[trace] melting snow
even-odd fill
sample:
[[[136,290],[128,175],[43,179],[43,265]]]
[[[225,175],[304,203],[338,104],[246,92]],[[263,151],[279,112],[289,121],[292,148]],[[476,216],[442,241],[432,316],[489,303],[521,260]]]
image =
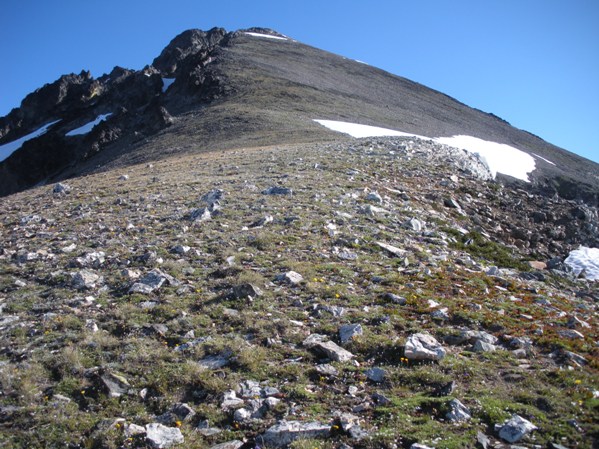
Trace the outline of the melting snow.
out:
[[[534,154],[532,155],[550,164],[555,166],[556,164],[549,160],[544,158],[541,156],[535,153],[531,153]]]
[[[76,129],[69,131],[65,136],[72,136],[85,134],[91,131],[93,128],[95,126],[109,117],[113,113],[106,114],[100,115],[94,120]]]
[[[572,268],[577,276],[585,269],[585,277],[590,280],[599,280],[599,248],[592,248],[581,246],[578,249],[571,251],[569,255],[564,262]]]
[[[437,138],[435,140],[440,143],[446,144],[450,146],[463,149],[480,155],[488,165],[494,178],[497,173],[505,174],[529,183],[528,174],[535,169],[535,160],[529,154],[508,145],[484,140],[475,137],[462,135],[457,136]]]
[[[287,38],[266,34],[251,32],[245,32],[246,35],[248,35],[256,37],[263,37],[272,39],[283,40],[287,40]]]
[[[355,137],[404,136],[436,141],[437,142],[478,154],[485,161],[494,177],[500,173],[528,182],[528,174],[535,169],[535,160],[529,154],[508,145],[484,140],[470,136],[460,135],[461,136],[431,138],[389,129],[338,121],[324,120],[314,120],[320,124],[332,130],[348,134]]]
[[[166,92],[166,91],[175,80],[175,78],[162,78],[163,84],[162,91],[163,93]]]
[[[357,138],[366,137],[396,136],[411,137],[430,140],[429,138],[422,136],[407,133],[384,128],[339,121],[323,120],[313,120],[334,131],[345,133]]]
[[[38,137],[46,133],[49,127],[59,122],[61,120],[57,120],[43,126],[37,130],[29,134],[11,142],[1,145],[0,146],[0,162],[4,160],[10,156],[14,152],[21,148],[22,145],[27,141]]]

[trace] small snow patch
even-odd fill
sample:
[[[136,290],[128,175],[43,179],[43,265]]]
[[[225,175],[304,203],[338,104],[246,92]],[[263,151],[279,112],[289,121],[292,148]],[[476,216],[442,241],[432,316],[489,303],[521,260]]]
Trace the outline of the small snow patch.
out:
[[[412,137],[429,140],[429,138],[417,135],[379,127],[339,121],[325,120],[313,120],[331,130],[344,133],[356,138],[369,137],[393,136]]]
[[[537,153],[532,153],[532,155],[550,164],[555,166],[556,164],[549,160],[542,157],[542,156],[535,154]]]
[[[251,32],[245,32],[244,34],[256,37],[261,37],[279,40],[287,40],[287,38],[267,34]]]
[[[162,78],[163,83],[162,92],[163,93],[165,93],[170,86],[175,80],[175,78]]]
[[[345,133],[357,138],[391,136],[412,137],[436,142],[478,154],[483,161],[487,164],[492,175],[495,179],[497,173],[501,173],[524,181],[529,182],[528,174],[535,169],[535,159],[527,153],[505,144],[488,141],[471,136],[461,135],[449,137],[438,137],[433,139],[419,135],[383,128],[346,122],[326,120],[313,120],[334,131]]]
[[[96,125],[105,120],[112,115],[112,113],[100,115],[94,120],[76,129],[70,131],[65,135],[69,137],[77,135],[88,134]]]
[[[478,154],[488,165],[494,178],[498,172],[510,176],[529,183],[528,173],[532,172],[535,168],[535,160],[529,154],[508,145],[489,141],[470,136],[462,135],[457,136],[436,138],[435,141],[454,147]]]
[[[4,160],[10,156],[14,152],[21,148],[22,145],[27,141],[38,137],[46,133],[49,128],[53,125],[59,122],[61,120],[57,120],[43,126],[35,131],[29,134],[11,142],[5,143],[7,144],[0,145],[0,162]]]
[[[571,251],[569,255],[564,262],[573,269],[577,276],[581,274],[584,270],[585,277],[590,280],[599,280],[599,248],[592,248],[581,246],[578,249]]]

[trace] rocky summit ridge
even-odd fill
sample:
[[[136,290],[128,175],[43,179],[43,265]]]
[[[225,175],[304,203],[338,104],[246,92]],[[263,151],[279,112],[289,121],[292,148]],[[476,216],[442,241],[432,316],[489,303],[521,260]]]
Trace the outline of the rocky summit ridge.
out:
[[[291,449],[594,448],[599,438],[599,400],[598,263],[590,251],[599,247],[599,218],[591,179],[597,168],[497,119],[414,83],[304,45],[271,30],[256,28],[238,32],[188,30],[174,39],[151,65],[138,72],[118,68],[95,81],[88,73],[67,76],[27,97],[21,107],[2,119],[4,142],[30,134],[52,122],[45,134],[29,139],[2,164],[1,170],[53,144],[69,153],[68,164],[33,181],[41,185],[8,195],[0,200],[0,446],[8,448],[130,448]],[[461,133],[516,146],[542,157],[527,182],[495,174],[479,155],[427,138]],[[351,138],[313,122],[320,118],[389,127],[421,136]],[[579,247],[588,249],[583,270],[570,257]],[[384,103],[377,89],[396,86]]]

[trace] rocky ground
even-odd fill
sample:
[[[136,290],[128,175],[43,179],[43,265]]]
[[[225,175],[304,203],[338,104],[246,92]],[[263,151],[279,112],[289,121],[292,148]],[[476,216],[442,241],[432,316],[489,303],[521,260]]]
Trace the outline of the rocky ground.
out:
[[[599,356],[597,322],[598,283],[575,277],[562,260],[581,243],[597,247],[597,209],[494,182],[474,156],[434,144],[404,139],[365,139],[322,144],[304,144],[181,156],[74,179],[9,196],[0,201],[0,445],[7,448],[131,448],[154,447],[217,448],[452,448],[467,447],[592,448],[599,437]]]

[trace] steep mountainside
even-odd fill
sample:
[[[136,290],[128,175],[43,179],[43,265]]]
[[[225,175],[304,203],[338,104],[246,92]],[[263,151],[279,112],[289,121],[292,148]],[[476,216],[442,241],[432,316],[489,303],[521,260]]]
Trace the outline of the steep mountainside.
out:
[[[556,192],[568,199],[581,199],[592,205],[598,203],[599,173],[598,165],[554,146],[531,134],[514,128],[496,116],[473,109],[447,96],[419,84],[364,64],[305,45],[270,30],[258,29],[228,33],[221,28],[208,31],[189,30],[176,37],[149,66],[138,72],[116,67],[110,74],[94,79],[87,73],[65,76],[26,97],[21,106],[0,120],[0,145],[10,143],[53,122],[45,133],[26,142],[0,165],[0,194],[12,193],[37,184],[80,174],[94,169],[162,158],[170,154],[283,143],[311,142],[335,139],[340,136],[315,123],[314,119],[339,120],[383,127],[429,137],[471,136],[512,146],[533,155],[536,169],[531,176],[533,187],[551,194]],[[106,114],[112,114],[88,133],[69,136],[69,132]]]

